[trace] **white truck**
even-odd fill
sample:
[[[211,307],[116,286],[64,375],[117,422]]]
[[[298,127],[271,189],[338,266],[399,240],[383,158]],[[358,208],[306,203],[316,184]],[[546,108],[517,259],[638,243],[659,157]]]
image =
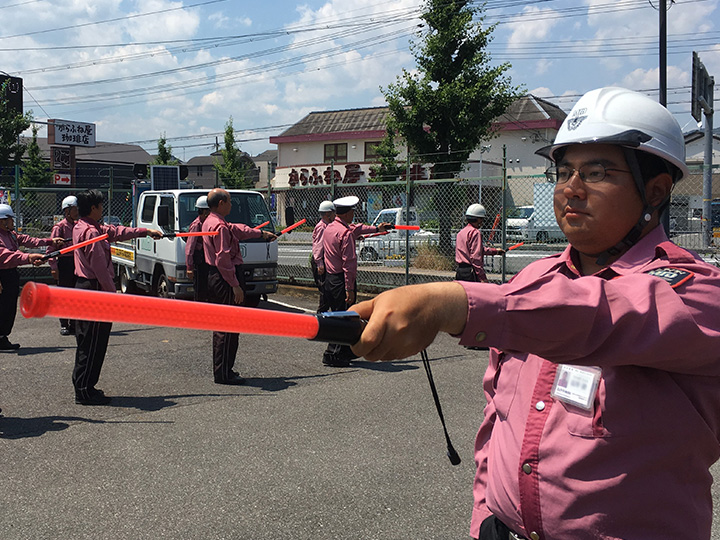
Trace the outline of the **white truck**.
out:
[[[193,284],[186,274],[185,252],[186,238],[165,238],[156,241],[148,237],[111,245],[112,259],[120,285],[121,293],[132,292],[138,288],[161,297],[193,298]],[[172,189],[140,192],[133,219],[133,226],[162,230],[166,233],[187,232],[190,224],[197,216],[195,204],[198,197],[207,194],[207,190],[199,189]],[[258,304],[262,295],[277,292],[277,277],[278,243],[258,240],[247,240],[240,243],[246,287],[244,305],[254,307]],[[274,231],[274,226],[264,198],[259,192],[229,189],[233,205],[227,220],[234,223],[243,223],[253,228],[269,221],[262,229]]]
[[[543,182],[533,184],[533,206],[520,206],[510,209],[507,214],[506,235],[509,240],[516,241],[546,243],[552,241],[559,241],[565,238],[555,218],[553,202],[554,184]]]
[[[404,256],[406,249],[406,239],[409,235],[409,242],[411,254],[417,250],[417,246],[421,243],[437,243],[439,235],[426,231],[411,231],[392,229],[386,235],[372,236],[361,240],[357,245],[359,259],[365,261],[375,261],[394,256]],[[391,223],[397,225],[407,225],[420,226],[415,206],[410,208],[407,218],[404,206],[381,210],[373,221],[372,226],[384,222]]]

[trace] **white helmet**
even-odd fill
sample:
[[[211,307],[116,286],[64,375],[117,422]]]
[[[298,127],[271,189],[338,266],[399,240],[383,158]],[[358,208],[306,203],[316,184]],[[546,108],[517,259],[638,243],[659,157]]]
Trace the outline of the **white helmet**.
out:
[[[197,198],[195,205],[196,209],[209,209],[209,206],[207,200],[207,196],[201,196]]]
[[[16,216],[15,215],[10,205],[6,204],[0,204],[0,219],[10,218],[9,217],[13,218]]]
[[[335,211],[335,206],[332,201],[326,200],[320,203],[318,211],[321,212],[331,212]]]
[[[484,218],[486,215],[486,209],[480,204],[476,203],[470,205],[467,209],[465,215],[470,218]]]
[[[62,210],[72,207],[77,207],[78,203],[77,199],[76,197],[71,195],[72,196],[65,197],[62,202]]]
[[[607,87],[590,91],[580,98],[562,124],[553,144],[540,149],[536,153],[555,161],[555,152],[560,148],[575,144],[613,144],[653,154],[669,162],[679,169],[681,173],[676,180],[688,175],[689,171],[685,161],[685,142],[682,130],[673,116],[665,107],[643,94],[619,87]]]

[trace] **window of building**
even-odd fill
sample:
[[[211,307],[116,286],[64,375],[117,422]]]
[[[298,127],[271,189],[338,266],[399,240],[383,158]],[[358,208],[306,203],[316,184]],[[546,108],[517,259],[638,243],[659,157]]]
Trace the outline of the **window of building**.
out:
[[[196,176],[198,177],[202,177],[203,175],[203,166],[197,166]]]
[[[337,144],[324,144],[324,162],[328,163],[334,160],[336,162],[347,162],[347,143],[341,143]]]
[[[365,142],[365,161],[375,161],[378,157],[377,148],[381,141],[374,141],[372,142]]]

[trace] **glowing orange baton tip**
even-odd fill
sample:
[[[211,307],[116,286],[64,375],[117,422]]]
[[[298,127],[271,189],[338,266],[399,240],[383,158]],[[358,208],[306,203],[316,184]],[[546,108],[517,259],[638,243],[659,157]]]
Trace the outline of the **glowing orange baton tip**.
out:
[[[357,315],[349,312],[338,312],[314,315],[280,312],[261,309],[113,293],[79,289],[54,287],[29,281],[23,288],[20,301],[20,309],[25,318],[53,317],[106,322],[116,322],[237,333],[300,338],[351,345],[358,341],[364,325]]]
[[[65,248],[45,254],[41,260],[46,260],[52,257],[56,257],[60,255],[68,253],[80,248],[84,247],[97,242],[108,239],[108,234],[106,233],[104,234]]]
[[[393,227],[398,230],[420,230],[420,226],[406,225],[394,225]]]
[[[518,248],[523,245],[524,245],[524,242],[520,242],[507,248],[507,251],[510,251],[514,249]]]
[[[263,223],[252,228],[255,229],[260,229],[265,226],[271,223],[269,222],[271,221],[267,221]]]
[[[286,228],[281,231],[280,231],[279,235],[287,233],[305,223],[306,223],[306,219],[304,217],[303,219]]]
[[[220,233],[217,231],[209,231],[205,232],[201,231],[194,232],[190,232],[168,233],[163,235],[164,238],[181,237],[190,237],[211,236],[215,236]]]

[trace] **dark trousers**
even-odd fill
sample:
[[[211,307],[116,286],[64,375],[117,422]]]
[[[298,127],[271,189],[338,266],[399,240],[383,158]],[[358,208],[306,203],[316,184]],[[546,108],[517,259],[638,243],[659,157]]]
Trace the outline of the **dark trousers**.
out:
[[[311,268],[314,280],[319,292],[319,302],[318,306],[317,313],[325,312],[330,310],[330,307],[326,300],[325,296],[324,287],[326,275],[324,272],[322,275],[318,273],[317,265],[312,257],[311,259]]]
[[[195,301],[208,302],[208,280],[209,266],[206,261],[204,255],[204,250],[196,250],[193,254],[193,263],[194,267],[193,276],[194,298]]]
[[[0,269],[0,282],[2,285],[2,291],[0,294],[0,336],[9,336],[13,328],[17,309],[17,301],[20,289],[19,284],[19,274],[16,268],[10,269]]]
[[[472,265],[465,263],[459,263],[458,267],[456,271],[455,280],[460,281],[475,282],[479,281]]]
[[[112,327],[112,323],[93,321],[76,320],[75,325],[75,333],[77,348],[72,379],[77,398],[88,399],[94,393],[104,361]],[[97,281],[78,277],[75,288],[89,290],[101,290]]]
[[[326,274],[324,286],[324,300],[329,307],[329,311],[345,311],[349,307],[346,301],[346,291],[345,287],[344,274]],[[344,363],[357,358],[348,345],[342,345],[329,343],[325,351],[323,361],[330,364],[337,363]]]
[[[66,257],[59,257],[57,261],[58,267],[58,286],[62,287],[73,288],[75,287],[76,281],[74,258],[73,256],[68,256]],[[61,327],[68,328],[74,328],[74,321],[60,318]]]
[[[216,382],[226,381],[233,376],[233,369],[239,344],[239,333],[213,332],[213,366],[214,378]],[[217,267],[209,266],[208,283],[208,301],[212,303],[230,305],[234,305],[234,294],[231,286],[225,281]],[[245,288],[242,266],[238,265],[235,269],[237,278],[244,292]]]
[[[479,540],[509,540],[510,530],[504,523],[494,516],[490,516],[483,521],[481,525]]]

